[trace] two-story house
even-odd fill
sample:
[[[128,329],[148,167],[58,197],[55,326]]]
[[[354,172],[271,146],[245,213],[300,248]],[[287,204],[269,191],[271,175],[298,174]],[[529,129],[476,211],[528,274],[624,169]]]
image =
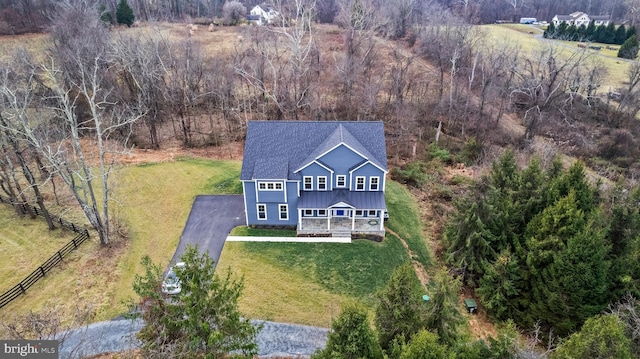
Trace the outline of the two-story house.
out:
[[[376,121],[351,122],[346,121],[250,121],[248,125],[241,175],[245,202],[246,222],[248,226],[295,226],[299,235],[322,235],[345,236],[361,234],[384,236],[384,220],[387,212],[384,194],[386,177],[388,173],[383,123]]]
[[[248,19],[255,21],[259,26],[268,25],[266,24],[271,24],[274,20],[279,14],[273,6],[264,4],[260,4],[262,5],[257,5],[252,8],[249,15]]]
[[[568,15],[555,15],[551,21],[555,26],[559,26],[562,22],[566,22],[569,26],[574,25],[577,27],[584,25],[586,27],[593,21],[595,26],[600,26],[602,25],[607,26],[609,23],[609,15],[589,15],[585,13],[581,12],[575,12]]]

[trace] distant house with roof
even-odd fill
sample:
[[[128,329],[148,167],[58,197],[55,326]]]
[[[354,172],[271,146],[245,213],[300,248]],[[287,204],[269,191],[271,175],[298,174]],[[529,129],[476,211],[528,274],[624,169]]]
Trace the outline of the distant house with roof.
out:
[[[274,20],[279,14],[273,6],[264,4],[260,5],[256,5],[250,10],[249,14],[246,19],[261,26],[271,24]]]
[[[338,236],[365,235],[384,236],[384,220],[387,214],[385,199],[385,177],[388,172],[383,123],[376,121],[353,122],[349,121],[250,121],[248,125],[241,175],[245,203],[246,221],[248,226],[268,227],[272,226],[295,227],[299,235],[327,235]]]
[[[575,12],[568,15],[555,15],[551,21],[555,26],[559,26],[562,22],[566,22],[569,26],[574,25],[577,27],[584,25],[586,27],[593,21],[595,26],[608,25],[610,20],[610,15],[588,15],[582,12]]]

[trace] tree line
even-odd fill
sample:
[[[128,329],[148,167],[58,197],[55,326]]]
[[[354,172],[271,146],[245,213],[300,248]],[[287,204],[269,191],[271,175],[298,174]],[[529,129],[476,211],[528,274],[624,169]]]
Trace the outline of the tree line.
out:
[[[633,26],[638,25],[638,0],[592,0],[588,1],[570,0],[553,1],[549,0],[490,0],[486,1],[472,0],[453,1],[449,0],[438,0],[433,3],[445,8],[473,24],[493,23],[499,20],[509,20],[515,22],[521,17],[533,17],[549,21],[556,14],[567,14],[577,11],[582,11],[592,15],[610,15],[612,20],[620,23],[626,21]],[[183,21],[189,18],[209,22],[213,19],[222,17],[225,0],[128,0],[136,18],[145,21]],[[2,0],[0,4],[0,34],[16,34],[45,31],[56,17],[56,8],[61,4],[74,2],[70,0],[49,1],[43,0]],[[433,2],[422,0],[390,0],[386,1],[374,0],[374,4],[382,13],[401,8],[411,8],[413,19],[419,19],[425,6]],[[317,0],[316,20],[323,23],[333,23],[340,11],[342,0]],[[114,15],[119,5],[119,0],[82,0],[86,3],[96,3]],[[248,9],[263,2],[259,0],[245,0],[240,3]],[[278,0],[271,3],[287,2]]]
[[[577,28],[574,24],[570,25],[565,20],[556,27],[554,23],[550,23],[544,33],[545,38],[566,40],[571,41],[580,41],[622,45],[627,39],[634,35],[638,35],[635,27],[626,28],[624,24],[617,26],[612,22],[607,25],[602,25],[596,26],[593,21],[587,26],[582,25]]]

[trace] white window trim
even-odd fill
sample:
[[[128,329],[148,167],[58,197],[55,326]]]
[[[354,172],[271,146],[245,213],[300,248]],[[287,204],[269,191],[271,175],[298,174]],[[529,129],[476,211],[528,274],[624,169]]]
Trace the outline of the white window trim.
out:
[[[317,179],[317,190],[320,191],[326,191],[327,189],[327,177],[325,176],[318,176]],[[321,179],[324,179],[324,188],[322,189],[321,190],[320,185]]]
[[[288,212],[288,204],[279,204],[278,207],[279,213],[278,215],[280,220],[285,221],[289,219]],[[282,214],[282,207],[284,207],[284,212],[285,216],[283,219]]]
[[[378,176],[371,176],[369,179],[369,191],[379,191],[380,187],[380,180]],[[376,181],[376,187],[377,188],[373,189],[373,184],[374,178]]]
[[[365,191],[366,185],[366,177],[364,176],[356,176],[355,181],[355,191]],[[361,179],[362,179],[362,187],[360,190],[358,187],[358,180]]]
[[[326,217],[327,215],[327,210],[318,210],[317,215],[319,217]],[[320,212],[324,212],[325,213],[320,213]]]
[[[267,219],[267,208],[266,204],[258,203],[256,206],[257,214],[256,212],[257,219],[262,221],[262,220],[266,221]],[[260,207],[263,206],[264,208],[264,218],[260,218]]]
[[[346,175],[337,175],[336,178],[336,187],[339,188],[343,188],[347,186],[346,177]],[[342,180],[343,184],[341,186],[340,183],[340,178],[344,179]]]
[[[355,216],[360,217],[362,217],[364,212],[362,211],[364,210],[355,210]]]
[[[368,214],[367,212],[368,216],[378,217],[377,216],[377,210],[368,210]]]
[[[313,210],[309,209],[305,209],[304,211],[303,209],[304,216],[313,217]]]
[[[313,176],[304,176],[303,179],[303,190],[308,191],[313,190]],[[308,178],[310,181],[310,188],[307,188],[307,184],[306,182]]]
[[[272,182],[260,181],[262,182],[258,182],[258,190],[261,191],[282,191],[284,187],[282,182]],[[268,188],[269,186],[270,185],[274,188]],[[281,186],[278,189],[277,186]],[[264,188],[260,187],[264,186]]]

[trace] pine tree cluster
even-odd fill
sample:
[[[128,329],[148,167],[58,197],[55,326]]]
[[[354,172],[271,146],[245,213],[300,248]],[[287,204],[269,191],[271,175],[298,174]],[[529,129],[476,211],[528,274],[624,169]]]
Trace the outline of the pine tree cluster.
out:
[[[547,28],[544,33],[545,38],[569,41],[594,42],[599,43],[621,45],[629,38],[636,34],[636,28],[632,27],[626,28],[624,24],[617,26],[611,22],[607,25],[596,26],[593,21],[587,26],[582,25],[578,27],[574,25],[570,25],[564,21],[557,26],[552,23]]]
[[[532,160],[524,170],[518,170],[512,153],[508,153],[493,165],[491,174],[477,184],[474,195],[458,204],[458,211],[447,226],[445,233],[447,263],[464,271],[466,284],[474,286],[483,306],[493,318],[501,320],[513,319],[520,327],[531,328],[538,321],[558,335],[564,336],[576,330],[589,318],[601,312],[611,302],[619,300],[625,293],[639,294],[640,263],[636,249],[640,244],[640,212],[637,206],[640,193],[617,188],[604,196],[597,186],[590,185],[583,165],[578,162],[565,171],[557,160],[544,171],[538,160]]]

